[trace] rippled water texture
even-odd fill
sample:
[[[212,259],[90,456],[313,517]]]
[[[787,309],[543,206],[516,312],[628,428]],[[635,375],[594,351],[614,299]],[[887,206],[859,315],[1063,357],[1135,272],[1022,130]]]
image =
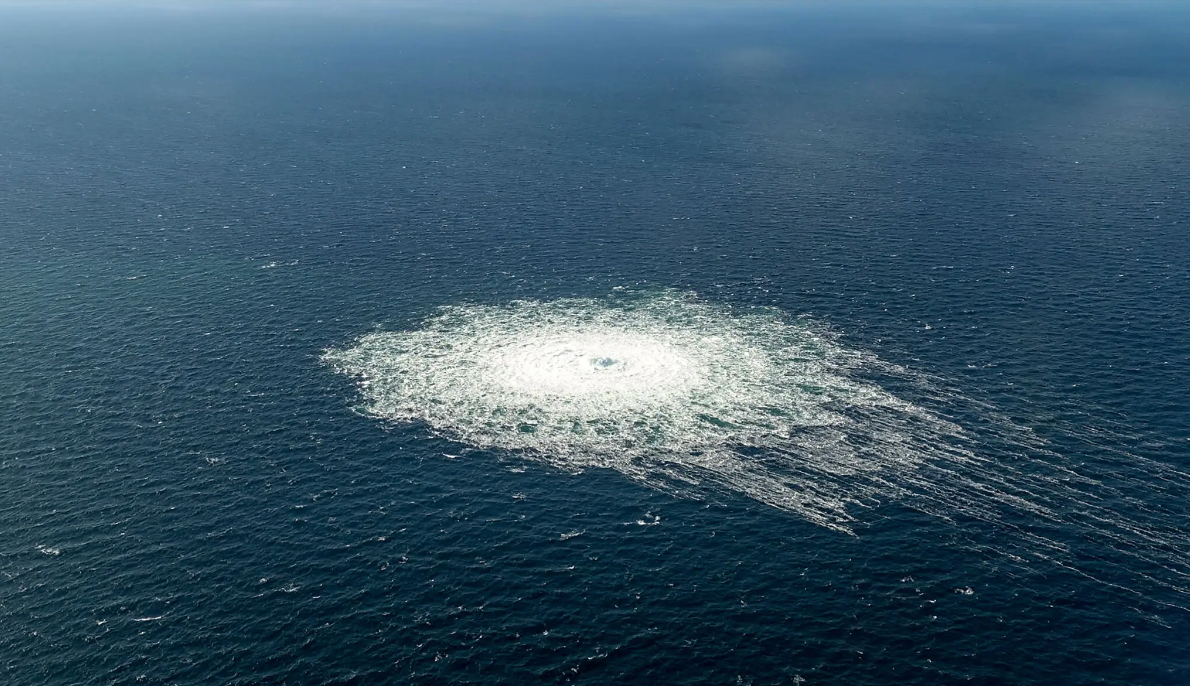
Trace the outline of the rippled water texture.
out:
[[[180,2],[0,2],[0,685],[522,684],[1185,686],[1190,680],[1190,175],[1190,3],[1076,2]]]

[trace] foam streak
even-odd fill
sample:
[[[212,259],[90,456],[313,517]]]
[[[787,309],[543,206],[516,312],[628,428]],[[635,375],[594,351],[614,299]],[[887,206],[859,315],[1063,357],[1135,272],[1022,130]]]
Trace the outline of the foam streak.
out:
[[[574,472],[595,467],[613,469],[638,482],[683,496],[700,497],[719,491],[739,493],[837,531],[854,533],[859,507],[893,499],[946,519],[969,518],[1015,532],[1022,553],[1066,565],[1072,554],[1052,531],[1072,527],[1155,572],[1132,571],[1184,595],[1190,570],[1188,537],[1116,514],[1093,494],[1103,485],[1042,456],[1056,457],[1026,431],[984,406],[979,438],[1013,446],[1021,465],[993,461],[980,453],[976,436],[928,407],[943,407],[956,397],[920,376],[845,346],[805,320],[790,320],[773,309],[731,310],[686,294],[667,292],[618,302],[578,299],[515,302],[503,307],[468,305],[444,307],[415,330],[369,334],[347,349],[326,351],[325,361],[360,380],[366,414],[397,422],[422,422],[439,435],[480,448],[509,451]],[[875,383],[878,377],[913,386],[923,405],[907,402]],[[1189,476],[1150,464],[1151,477],[1186,487]]]

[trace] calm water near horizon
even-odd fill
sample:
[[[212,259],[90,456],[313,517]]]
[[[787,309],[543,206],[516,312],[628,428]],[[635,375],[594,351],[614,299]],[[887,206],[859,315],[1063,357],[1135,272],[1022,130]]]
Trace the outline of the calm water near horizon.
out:
[[[0,3],[0,679],[13,684],[1190,684],[1190,11],[1176,3],[897,3],[619,4],[7,3]]]

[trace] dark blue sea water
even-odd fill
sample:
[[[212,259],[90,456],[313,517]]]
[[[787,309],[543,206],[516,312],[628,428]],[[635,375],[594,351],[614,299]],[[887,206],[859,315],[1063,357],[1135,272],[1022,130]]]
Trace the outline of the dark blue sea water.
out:
[[[1190,13],[1179,4],[972,4],[547,5],[177,4],[0,4],[0,676],[4,684],[1190,684],[1190,149]],[[852,534],[819,525],[745,490],[700,482],[680,492],[655,488],[612,468],[560,468],[545,456],[467,444],[427,422],[389,422],[361,409],[361,387],[323,360],[368,333],[415,331],[442,306],[504,307],[578,297],[589,308],[691,298],[722,313],[762,311],[832,337],[835,345],[888,366],[855,371],[878,388],[956,424],[976,464],[914,466],[876,495],[850,505]],[[901,435],[892,431],[864,453],[878,466]]]

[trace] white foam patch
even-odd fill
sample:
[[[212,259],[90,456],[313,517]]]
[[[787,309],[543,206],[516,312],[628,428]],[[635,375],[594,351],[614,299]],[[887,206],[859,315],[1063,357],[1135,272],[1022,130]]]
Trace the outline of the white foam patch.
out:
[[[1074,556],[1044,527],[1077,523],[1085,538],[1107,540],[1113,548],[1162,572],[1143,575],[1186,594],[1188,541],[1121,517],[1094,495],[1081,495],[1099,482],[1029,455],[1045,452],[1039,441],[989,408],[982,412],[978,439],[996,438],[1019,449],[1015,460],[992,461],[977,450],[977,437],[939,413],[954,396],[922,376],[845,346],[807,319],[791,319],[770,308],[733,309],[706,302],[690,294],[670,292],[610,301],[586,299],[514,302],[506,306],[461,305],[444,307],[414,330],[368,334],[348,348],[325,352],[326,362],[359,380],[366,414],[395,422],[421,422],[441,436],[479,448],[508,451],[573,472],[597,467],[615,470],[640,483],[688,497],[736,492],[834,530],[852,533],[864,508],[892,498],[943,518],[972,518],[1012,529],[1030,555],[1063,563]],[[910,385],[928,407],[898,398],[873,379],[890,387]],[[1187,476],[1167,470],[1156,478],[1190,484]]]
[[[522,301],[503,307],[447,306],[416,330],[370,334],[348,349],[327,352],[326,361],[361,380],[367,414],[401,422],[422,421],[442,435],[477,447],[511,450],[565,469],[610,468],[646,484],[689,495],[726,488],[832,528],[849,530],[853,519],[847,506],[887,494],[892,477],[930,459],[962,459],[964,453],[939,437],[959,437],[962,428],[851,374],[857,366],[878,364],[873,358],[846,349],[804,322],[788,321],[773,309],[730,311],[685,294],[669,293],[615,304],[592,300]]]

